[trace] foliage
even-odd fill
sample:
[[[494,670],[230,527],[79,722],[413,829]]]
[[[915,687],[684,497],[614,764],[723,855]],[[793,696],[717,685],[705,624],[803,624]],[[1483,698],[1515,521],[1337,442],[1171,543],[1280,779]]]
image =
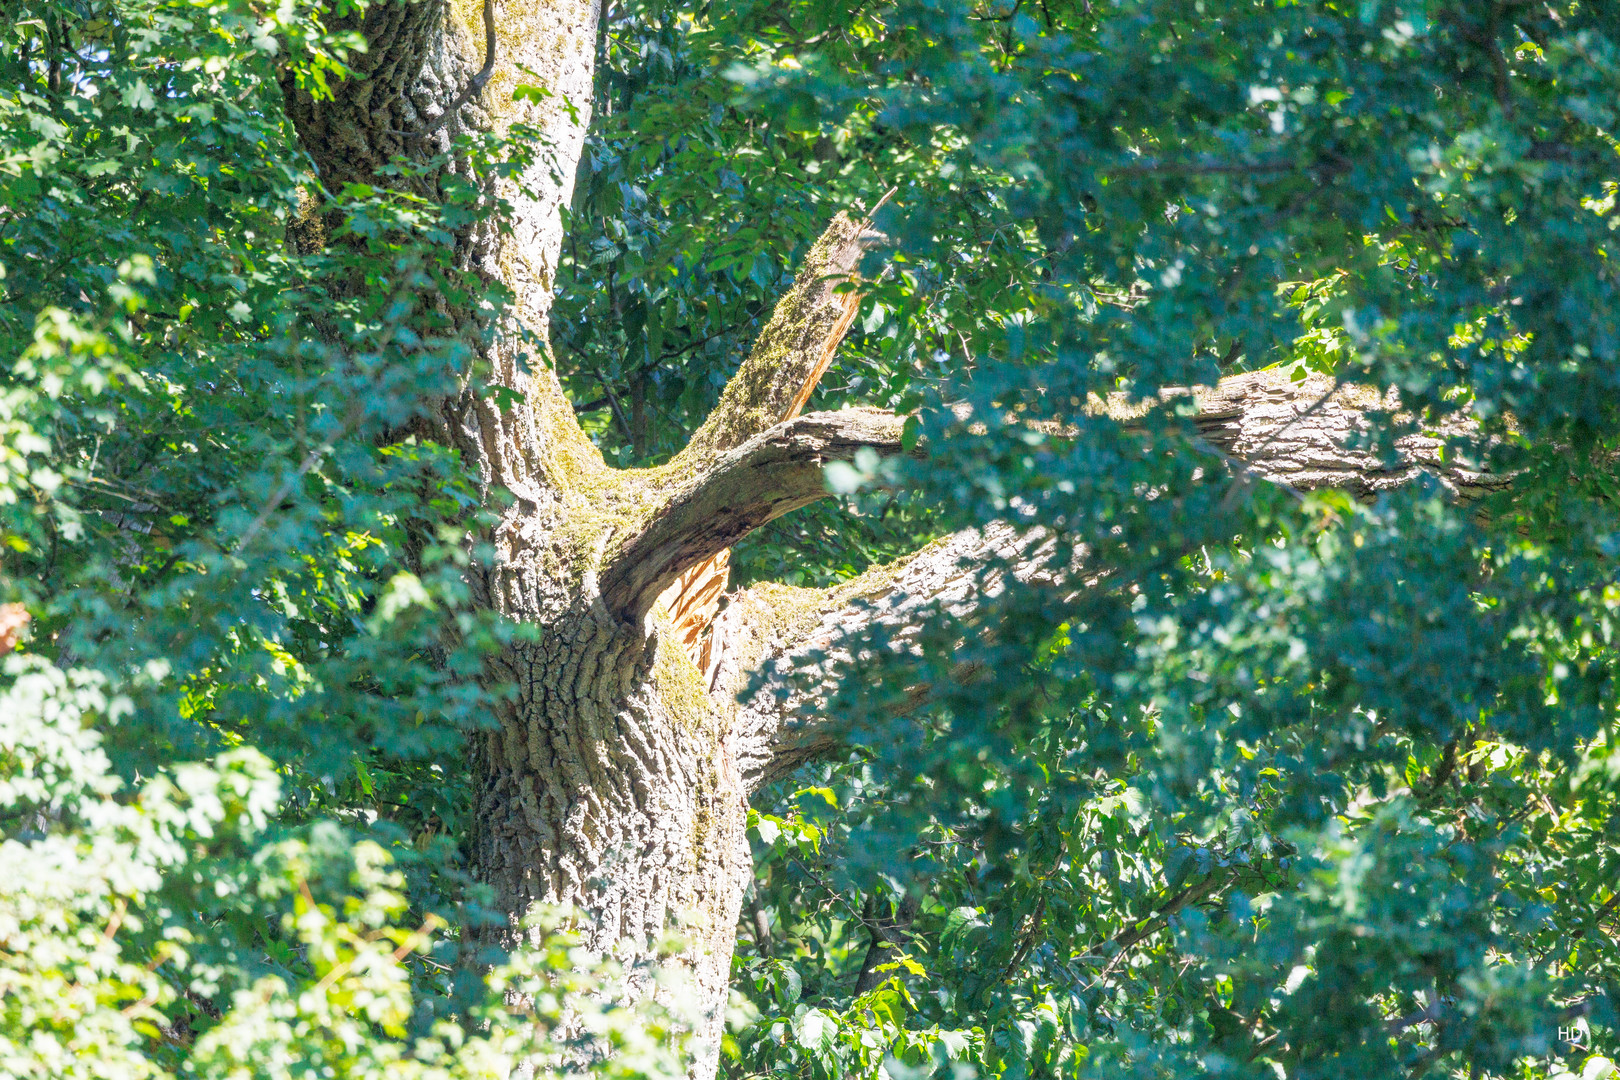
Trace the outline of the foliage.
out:
[[[591,142],[570,216],[554,329],[559,374],[610,460],[662,461],[701,420],[830,213],[885,204],[864,314],[815,402],[916,410],[932,453],[926,465],[860,463],[834,478],[853,494],[786,518],[738,548],[740,576],[814,583],[846,578],[946,530],[1014,517],[1045,524],[1062,565],[1077,553],[1102,576],[1082,590],[1012,586],[962,620],[925,627],[921,652],[857,674],[832,710],[849,726],[851,752],[755,799],[757,875],[736,958],[730,1076],[1600,1076],[1617,1053],[1620,747],[1615,712],[1617,307],[1614,250],[1620,26],[1613,4],[1482,0],[997,0],[990,4],[623,1],[608,10]],[[480,205],[472,183],[441,205],[374,190],[319,192],[282,117],[277,82],[337,80],[355,43],[305,6],[159,0],[28,0],[0,29],[0,481],[1,601],[27,604],[33,630],[0,682],[2,1069],[21,1075],[243,1075],[272,1061],[344,1074],[489,1075],[526,1048],[500,1041],[502,991],[527,987],[539,1013],[595,985],[563,933],[486,981],[462,973],[453,930],[479,901],[459,867],[465,795],[461,742],[492,704],[468,674],[509,634],[467,602],[461,540],[491,509],[447,454],[400,432],[434,394],[478,372],[424,294],[499,305],[500,291],[451,265],[442,230]],[[1400,391],[1373,450],[1466,408],[1482,428],[1445,450],[1515,482],[1470,507],[1421,482],[1367,504],[1250,484],[1169,404],[1128,432],[1086,402],[1277,366]],[[669,1019],[603,1014],[627,1075],[677,1069]],[[350,242],[302,255],[284,237],[312,199]],[[925,714],[894,718],[892,697],[921,680],[952,688]],[[493,142],[459,148],[488,175],[533,149]]]
[[[698,345],[648,374],[675,445],[750,339],[704,335],[758,317],[786,244],[805,241],[832,210],[900,189],[877,222],[894,240],[864,323],[821,399],[923,409],[927,464],[841,471],[862,496],[770,536],[753,572],[792,566],[811,580],[842,577],[940,530],[1020,514],[1054,529],[1056,563],[1080,551],[1107,579],[1070,595],[1014,586],[962,622],[929,627],[924,656],[852,678],[837,708],[852,727],[853,755],[758,801],[759,900],[744,921],[732,1074],[864,1075],[954,1061],[997,1075],[1522,1076],[1603,1071],[1616,1050],[1614,593],[1616,417],[1615,142],[1620,27],[1609,4],[1389,3],[798,3],[623,5],[610,24],[597,174],[575,207],[576,275],[599,267],[659,308],[659,341]],[[1431,483],[1369,504],[1252,486],[1166,407],[1134,435],[1083,405],[1096,394],[1158,389],[1277,365],[1400,390],[1373,451],[1466,407],[1483,437],[1445,451],[1515,480],[1510,492],[1465,509]],[[630,395],[610,356],[643,365],[642,321],[611,319],[581,290],[577,396]],[[1004,676],[954,687],[923,722],[889,713],[905,685],[946,685],[965,662]],[[854,993],[871,944],[910,904],[884,992]],[[863,533],[884,509],[902,508],[900,533]]]
[[[0,846],[0,989],[0,1069],[18,1078],[296,1077],[504,1078],[518,1061],[567,1061],[571,1025],[581,1025],[614,1051],[611,1065],[596,1071],[613,1076],[674,1075],[680,1071],[679,1027],[651,1011],[579,1007],[611,995],[617,973],[588,958],[558,917],[537,928],[541,946],[493,972],[488,998],[474,1009],[477,1027],[424,1015],[420,969],[446,970],[455,953],[432,915],[415,931],[405,927],[405,880],[382,847],[328,820],[292,829],[272,823],[285,798],[272,763],[256,750],[234,749],[206,763],[178,765],[127,798],[91,721],[124,716],[132,706],[90,673],[70,674],[28,656],[7,659],[8,690],[0,697],[0,745],[6,747],[0,809],[8,837]],[[515,1014],[502,1004],[501,990],[518,993],[528,1006]]]

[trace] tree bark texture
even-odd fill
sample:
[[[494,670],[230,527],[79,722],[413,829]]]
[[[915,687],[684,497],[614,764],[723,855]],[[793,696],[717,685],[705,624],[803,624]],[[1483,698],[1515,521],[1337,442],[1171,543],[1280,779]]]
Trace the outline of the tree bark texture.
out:
[[[816,246],[710,418],[669,465],[643,470],[612,470],[576,423],[545,351],[547,319],[562,236],[560,208],[569,197],[590,111],[597,0],[492,0],[496,45],[488,81],[483,0],[374,3],[350,21],[370,45],[332,99],[316,101],[289,83],[286,108],[328,191],[350,181],[382,186],[401,182],[378,171],[396,154],[426,162],[461,131],[502,131],[518,120],[541,128],[555,153],[525,177],[530,194],[511,188],[509,230],[486,218],[456,238],[462,262],[514,292],[485,356],[494,381],[518,393],[497,399],[468,392],[444,400],[422,434],[456,447],[486,485],[514,496],[491,537],[495,558],[470,572],[476,597],[503,615],[538,627],[537,639],[509,646],[495,666],[518,693],[472,750],[478,779],[474,865],[509,918],[496,935],[508,946],[523,943],[522,919],[539,903],[576,905],[589,914],[592,946],[634,952],[673,927],[681,935],[702,1030],[693,1075],[713,1076],[735,931],[752,870],[744,831],[749,793],[837,746],[837,733],[818,716],[815,671],[832,679],[842,639],[882,620],[900,637],[938,605],[961,608],[998,584],[973,568],[996,554],[1030,567],[1043,533],[1002,523],[957,535],[830,591],[759,585],[732,593],[702,654],[673,625],[667,599],[697,567],[723,566],[726,549],[755,527],[826,494],[821,467],[865,447],[899,453],[902,418],[868,409],[796,416],[849,324],[859,299],[850,289],[867,225],[839,214]],[[1346,445],[1379,395],[1262,372],[1191,393],[1196,425],[1209,446],[1263,478],[1297,488],[1340,486],[1364,496],[1427,470],[1466,495],[1499,481],[1441,464],[1433,440],[1406,440],[1396,465]],[[512,100],[525,68],[553,95],[537,102]],[[1137,405],[1117,400],[1095,405],[1128,420]]]

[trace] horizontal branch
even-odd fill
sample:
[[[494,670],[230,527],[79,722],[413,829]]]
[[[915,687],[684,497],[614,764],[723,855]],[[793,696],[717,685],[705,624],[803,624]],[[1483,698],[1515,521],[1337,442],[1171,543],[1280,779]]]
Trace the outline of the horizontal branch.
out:
[[[1298,491],[1339,488],[1363,502],[1429,474],[1462,500],[1469,500],[1508,486],[1509,478],[1487,472],[1456,456],[1456,441],[1478,440],[1478,423],[1465,413],[1452,415],[1431,426],[1420,427],[1411,416],[1400,415],[1398,396],[1313,373],[1296,382],[1288,369],[1280,368],[1232,376],[1211,387],[1165,389],[1153,400],[1132,400],[1113,394],[1106,403],[1094,402],[1090,411],[1104,413],[1129,426],[1156,404],[1182,408],[1208,446],[1258,477]],[[1378,452],[1371,439],[1378,416],[1384,416],[1395,430],[1408,429],[1394,439],[1391,457]]]
[[[997,522],[948,537],[893,565],[875,569],[834,590],[799,590],[764,584],[734,595],[717,622],[711,691],[717,700],[738,703],[732,728],[735,760],[749,787],[786,775],[800,764],[838,750],[843,734],[823,713],[842,676],[867,657],[855,654],[862,648],[914,649],[921,625],[936,612],[967,620],[983,599],[1002,591],[1009,575],[1027,583],[1045,577],[1071,588],[1093,587],[1109,568],[1051,567],[1052,533],[1038,524]],[[1150,411],[1169,407],[1183,413],[1204,451],[1217,453],[1234,469],[1297,491],[1335,487],[1364,500],[1428,474],[1465,501],[1506,486],[1510,479],[1470,467],[1457,454],[1479,438],[1479,425],[1466,415],[1452,416],[1426,430],[1397,437],[1389,454],[1376,452],[1369,437],[1381,416],[1400,429],[1416,426],[1397,413],[1394,395],[1341,384],[1318,374],[1296,382],[1284,369],[1235,376],[1212,388],[1172,389],[1146,401],[1118,395],[1093,401],[1087,412],[1112,418],[1127,430],[1145,427]],[[935,687],[916,685],[897,691],[890,710],[907,711],[931,700]],[[1059,437],[1075,435],[1072,429],[1046,423],[1040,427]],[[963,669],[950,674],[955,681],[968,681],[982,673]],[[973,417],[960,410],[957,418],[973,426]]]
[[[1312,373],[1298,380],[1284,367],[1226,377],[1213,387],[1167,387],[1146,398],[1117,392],[1103,399],[1094,395],[1084,410],[1088,416],[1111,418],[1128,431],[1143,431],[1155,410],[1178,411],[1199,438],[1194,448],[1214,452],[1237,470],[1297,492],[1324,489],[1340,489],[1365,502],[1428,474],[1463,502],[1506,488],[1512,478],[1479,468],[1469,458],[1483,448],[1479,423],[1464,410],[1427,425],[1400,411],[1398,395]],[[1028,420],[1027,426],[1048,435],[1073,438],[1079,433],[1074,425],[1052,420]],[[953,414],[973,432],[982,434],[988,429],[975,423],[970,405],[954,405]],[[1375,427],[1380,418],[1396,434],[1387,454],[1376,445]]]
[[[629,621],[640,622],[658,597],[685,570],[705,562],[772,519],[828,495],[823,469],[829,462],[851,459],[859,449],[870,448],[884,454],[900,453],[903,418],[881,410],[855,409],[805,415],[779,423],[719,457],[712,466],[674,488],[638,533],[627,537],[609,554],[601,576],[602,595],[610,610]]]

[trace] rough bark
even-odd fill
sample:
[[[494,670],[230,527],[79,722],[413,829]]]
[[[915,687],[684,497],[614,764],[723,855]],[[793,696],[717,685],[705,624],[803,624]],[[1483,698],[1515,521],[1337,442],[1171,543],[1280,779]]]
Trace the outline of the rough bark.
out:
[[[1026,580],[1041,572],[1045,531],[1000,522],[947,537],[892,565],[876,568],[838,587],[821,591],[761,583],[735,594],[717,622],[715,631],[720,657],[710,691],[716,707],[736,710],[729,723],[738,770],[749,791],[785,776],[803,764],[836,752],[843,734],[836,719],[821,708],[843,674],[859,664],[854,646],[877,630],[893,649],[908,648],[924,621],[938,611],[959,617],[968,615],[981,598],[1003,589],[1005,569],[985,571],[988,566],[1002,566]],[[905,705],[918,705],[930,696],[930,687],[918,686],[907,689]]]
[[[517,692],[472,750],[477,779],[473,861],[509,919],[492,936],[520,946],[523,919],[538,903],[573,904],[589,913],[595,947],[637,950],[672,926],[682,934],[703,1025],[693,1075],[713,1075],[736,924],[751,871],[745,828],[747,795],[762,783],[837,745],[835,729],[816,720],[819,687],[786,677],[835,655],[851,631],[885,621],[899,639],[940,603],[963,611],[995,583],[972,568],[994,555],[1028,567],[1043,534],[1002,524],[958,535],[838,588],[819,592],[764,584],[732,595],[705,654],[669,616],[712,612],[715,589],[694,582],[690,603],[677,585],[754,527],[823,495],[822,465],[865,446],[898,452],[901,419],[866,410],[795,417],[856,311],[849,283],[867,239],[866,223],[837,216],[713,413],[678,458],[657,470],[611,470],[575,422],[543,347],[562,223],[588,116],[598,9],[594,0],[494,1],[497,47],[489,81],[466,94],[488,59],[481,0],[370,5],[355,24],[370,44],[353,78],[320,103],[287,86],[287,109],[328,190],[346,182],[393,183],[378,171],[396,153],[426,161],[460,131],[500,130],[520,120],[542,128],[556,153],[525,179],[533,195],[512,188],[509,230],[487,217],[456,238],[463,265],[508,284],[515,296],[487,346],[490,376],[521,398],[461,393],[442,401],[422,432],[459,450],[489,489],[504,488],[514,497],[490,537],[494,558],[469,572],[476,597],[507,617],[539,627],[536,640],[511,645],[490,673]],[[1264,477],[1299,488],[1336,484],[1365,495],[1429,468],[1466,494],[1496,481],[1442,464],[1423,439],[1403,443],[1397,467],[1346,445],[1372,403],[1365,393],[1259,374],[1191,394],[1188,408],[1207,443]],[[523,67],[555,95],[539,103],[511,100]],[[1126,417],[1140,406],[1112,401],[1102,407]],[[738,703],[761,669],[765,684]]]
[[[1193,424],[1209,445],[1263,479],[1301,491],[1325,488],[1339,488],[1364,501],[1425,474],[1433,476],[1459,498],[1472,499],[1507,485],[1507,478],[1489,474],[1442,454],[1452,440],[1470,435],[1477,427],[1466,414],[1457,414],[1424,431],[1400,435],[1394,442],[1394,456],[1385,457],[1371,442],[1376,417],[1382,414],[1395,420],[1394,430],[1410,426],[1410,417],[1400,417],[1398,396],[1313,373],[1297,383],[1289,370],[1277,369],[1232,376],[1213,387],[1166,390],[1160,400],[1189,410]],[[1108,413],[1127,422],[1146,407],[1116,396],[1104,408]]]

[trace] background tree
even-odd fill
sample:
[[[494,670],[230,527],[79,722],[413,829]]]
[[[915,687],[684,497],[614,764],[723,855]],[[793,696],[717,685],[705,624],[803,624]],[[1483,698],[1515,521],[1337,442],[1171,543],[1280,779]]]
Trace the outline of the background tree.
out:
[[[1533,1074],[1612,1039],[1614,873],[1613,544],[1613,16],[1578,6],[1138,4],[982,8],[781,4],[712,9],[386,5],[262,16],[207,8],[45,6],[8,29],[6,325],[11,351],[7,586],[36,618],[14,679],[49,663],[117,687],[98,703],[112,768],[133,780],[247,740],[277,762],[287,827],[346,824],[391,846],[417,910],[466,927],[419,963],[411,1015],[370,1016],[362,1044],[430,1054],[477,1015],[476,945],[547,947],[521,920],[549,903],[582,908],[584,943],[643,956],[673,922],[701,1036],[694,1071],[713,1069],[732,968],[755,997],[721,1055],[740,1072],[868,1072],[966,1064],[999,1074]],[[143,959],[177,926],[215,947],[127,1005],[158,1023],[137,1060],[210,1068],[230,981],[254,987],[245,941],[319,1000],[347,977],[260,907],[165,906],[130,887],[59,901],[76,919],[115,896],[155,915],[103,935]],[[73,814],[28,795],[25,834],[87,835]],[[832,486],[846,502],[757,539],[759,528]],[[710,626],[719,556],[736,549],[740,585]],[[857,219],[895,185],[870,237]],[[747,950],[730,960],[748,890]]]

